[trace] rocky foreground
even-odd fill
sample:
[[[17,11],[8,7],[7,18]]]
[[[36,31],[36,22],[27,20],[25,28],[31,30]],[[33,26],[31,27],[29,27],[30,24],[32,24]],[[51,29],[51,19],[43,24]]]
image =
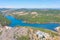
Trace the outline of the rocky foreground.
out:
[[[44,32],[40,30],[35,30],[34,28],[26,27],[16,27],[12,28],[7,26],[3,27],[0,27],[0,40],[60,40],[60,36],[59,35],[57,36],[53,36],[49,33]]]

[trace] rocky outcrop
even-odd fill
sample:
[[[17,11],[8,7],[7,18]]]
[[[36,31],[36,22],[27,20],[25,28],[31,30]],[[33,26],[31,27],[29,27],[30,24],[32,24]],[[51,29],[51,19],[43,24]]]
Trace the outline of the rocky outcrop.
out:
[[[55,28],[55,29],[58,33],[60,36],[60,26],[58,27]]]
[[[27,40],[53,40],[53,37],[49,33],[45,33],[46,32],[40,31],[40,30],[36,30],[32,28],[27,28],[27,27],[14,27],[14,28],[8,27],[7,25],[6,27],[3,27],[4,28],[0,27],[0,29],[1,31],[0,32],[1,34],[0,34],[0,40],[25,40],[26,38],[29,38]],[[22,36],[23,38],[21,39]],[[7,29],[7,28],[9,28]],[[24,36],[24,37],[23,36]],[[55,39],[55,38],[54,39]]]
[[[30,40],[51,40],[51,36],[47,33],[43,32],[39,30],[35,30],[35,31],[32,29],[30,29],[30,33],[29,34]]]
[[[5,28],[0,28],[4,30],[0,31],[3,33],[0,35],[0,40],[16,40],[17,35],[18,36],[21,37],[22,36],[26,36],[28,31],[28,29],[23,27],[22,28],[18,27],[14,27],[16,28],[6,29],[7,28],[3,29]],[[15,39],[14,37],[15,35]]]

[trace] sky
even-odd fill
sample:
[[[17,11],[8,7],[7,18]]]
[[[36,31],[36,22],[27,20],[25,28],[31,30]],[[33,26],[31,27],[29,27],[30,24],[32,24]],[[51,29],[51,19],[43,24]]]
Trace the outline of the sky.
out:
[[[60,0],[0,0],[0,8],[60,8]]]

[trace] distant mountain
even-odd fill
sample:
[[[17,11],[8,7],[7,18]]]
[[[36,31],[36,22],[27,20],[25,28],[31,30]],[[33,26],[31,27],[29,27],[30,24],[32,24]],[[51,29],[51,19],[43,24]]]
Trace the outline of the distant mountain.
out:
[[[35,12],[45,14],[49,13],[47,14],[60,14],[60,9],[56,9],[44,8],[18,8],[20,9],[16,8],[0,8],[0,13],[5,14],[3,15],[7,14],[11,14],[17,12],[22,12],[20,11],[25,12]]]

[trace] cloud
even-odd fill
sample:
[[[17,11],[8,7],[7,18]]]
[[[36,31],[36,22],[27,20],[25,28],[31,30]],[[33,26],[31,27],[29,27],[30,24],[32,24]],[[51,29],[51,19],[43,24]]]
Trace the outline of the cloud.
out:
[[[0,8],[15,8],[12,6],[0,6]]]
[[[15,8],[12,6],[6,6],[6,8]]]

